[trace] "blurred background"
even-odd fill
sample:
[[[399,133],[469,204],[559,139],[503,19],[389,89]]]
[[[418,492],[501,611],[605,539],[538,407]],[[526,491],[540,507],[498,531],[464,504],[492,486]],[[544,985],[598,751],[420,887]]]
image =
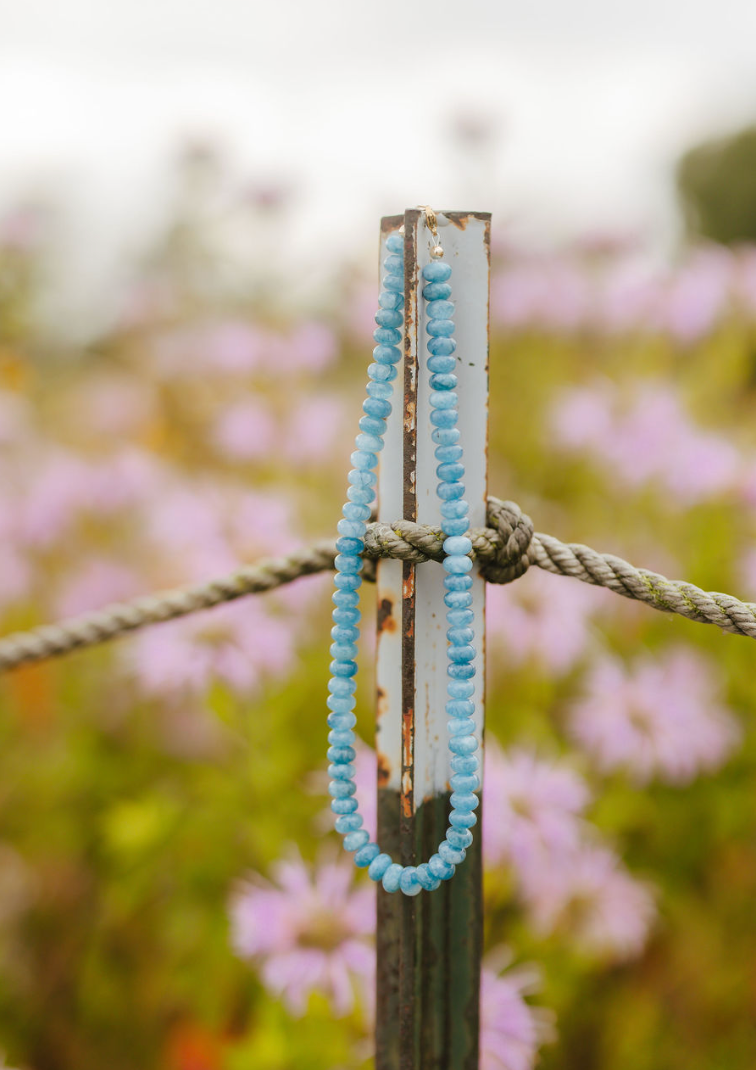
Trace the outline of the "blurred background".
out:
[[[333,532],[372,345],[379,215],[417,204],[493,211],[490,491],[520,503],[540,530],[609,550],[663,573],[756,600],[756,81],[752,58],[756,8],[743,2],[519,5],[491,0],[298,4],[0,0],[0,626],[4,634],[174,584],[199,581]],[[323,576],[97,649],[7,675],[0,683],[0,1065],[27,1070],[329,1070],[371,1066],[374,889],[341,853],[325,806],[323,706],[330,582]],[[751,644],[549,575],[532,575],[490,592],[485,845],[486,947],[481,1033],[483,1070],[750,1070],[756,1063],[756,736]],[[369,682],[358,701],[360,795],[369,814],[374,763]],[[371,678],[371,638],[366,629],[363,676]]]

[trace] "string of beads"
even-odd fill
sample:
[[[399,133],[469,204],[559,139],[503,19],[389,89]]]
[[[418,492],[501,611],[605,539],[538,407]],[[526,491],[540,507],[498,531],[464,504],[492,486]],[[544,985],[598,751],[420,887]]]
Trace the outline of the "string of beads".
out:
[[[401,866],[369,839],[354,794],[356,656],[359,633],[359,592],[366,527],[375,497],[377,454],[382,451],[402,338],[404,291],[403,238],[397,233],[388,236],[384,278],[376,318],[374,361],[368,368],[369,381],[348,479],[350,485],[338,529],[331,656],[328,708],[331,809],[336,815],[335,826],[356,863],[389,892],[400,891],[410,896],[435,889],[453,876],[473,838],[471,830],[476,823],[478,776],[477,740],[474,734],[474,665],[472,589],[468,504],[464,499],[464,469],[457,410],[457,385],[451,276],[451,267],[440,259],[444,251],[437,245],[431,254],[437,257],[423,268],[431,416],[439,482],[437,486],[443,534],[445,603],[447,607],[448,741],[452,768],[449,828],[435,855],[419,866]]]

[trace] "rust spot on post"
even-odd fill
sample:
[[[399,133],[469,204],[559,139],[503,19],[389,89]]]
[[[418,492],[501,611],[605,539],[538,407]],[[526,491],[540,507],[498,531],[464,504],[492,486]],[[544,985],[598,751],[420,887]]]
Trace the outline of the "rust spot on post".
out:
[[[383,788],[388,784],[391,772],[391,765],[387,756],[378,750],[377,755],[377,767],[378,789]]]
[[[388,597],[383,597],[380,602],[377,608],[377,629],[379,635],[385,631],[390,632],[396,631],[397,623],[393,615],[393,601]]]

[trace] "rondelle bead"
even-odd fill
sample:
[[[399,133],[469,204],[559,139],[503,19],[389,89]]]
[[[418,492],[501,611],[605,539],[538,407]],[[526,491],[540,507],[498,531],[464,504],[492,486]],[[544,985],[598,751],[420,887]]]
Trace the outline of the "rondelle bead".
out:
[[[475,707],[472,701],[464,699],[454,699],[446,703],[446,711],[449,716],[458,719],[468,719],[473,716]]]
[[[391,346],[398,346],[402,339],[401,332],[394,328],[388,328],[378,327],[373,332],[373,337],[376,342],[382,345]],[[431,321],[441,323],[452,322],[454,321]]]
[[[464,774],[462,773],[456,773],[451,777],[449,782],[453,792],[457,792],[464,793],[477,791],[480,786],[479,776],[475,773]]]
[[[368,876],[373,880],[377,882],[381,880],[387,870],[392,864],[391,856],[386,853],[379,853],[371,862],[368,869]]]
[[[470,572],[473,566],[472,558],[466,557],[451,556],[444,558],[443,565],[444,570],[451,574],[462,574]]]
[[[450,502],[455,502],[464,501],[463,496],[465,492],[465,488],[463,483],[458,481],[452,482],[442,482],[437,485],[437,495],[444,505]],[[459,517],[461,510],[457,509],[457,517]],[[446,413],[442,413],[438,415],[446,415]]]
[[[339,553],[352,554],[360,554],[364,547],[364,541],[361,539],[342,536],[336,540],[336,549]],[[352,486],[348,489],[357,490],[373,490],[368,486]],[[359,610],[355,611],[359,614]]]
[[[455,307],[454,303],[448,300],[439,299],[430,301],[426,305],[426,314],[431,319],[451,319],[455,311]]]
[[[465,469],[464,465],[456,462],[450,463],[443,463],[437,466],[436,470],[436,474],[439,479],[449,482],[454,482],[460,480],[465,474]]]
[[[371,363],[368,367],[368,373],[372,379],[378,382],[390,382],[397,378],[398,372],[395,364],[389,364]]]
[[[388,235],[386,242],[386,248],[389,253],[399,253],[403,252],[404,244],[404,238],[402,234],[396,231]]]
[[[355,767],[350,763],[331,763],[328,767],[327,772],[328,776],[335,780],[351,780],[355,775]]]
[[[341,623],[331,629],[331,636],[335,641],[342,642],[355,642],[359,637],[359,628],[351,625],[343,625]],[[338,609],[334,610],[334,619],[336,619],[335,613],[346,614],[358,614],[357,620],[359,617],[359,610],[352,608],[350,609]],[[350,620],[355,618],[346,618]]]
[[[376,492],[370,487],[358,487],[350,486],[347,491],[347,497],[349,501],[361,504],[370,504],[376,499]]]
[[[454,429],[458,419],[458,413],[456,409],[443,410],[433,409],[430,414],[430,421],[436,429],[441,430]]]
[[[452,537],[445,540],[443,545],[443,549],[446,554],[468,555],[472,549],[472,543],[469,537]]]
[[[417,876],[416,866],[406,866],[403,870],[400,879],[400,889],[405,895],[412,896],[419,894],[422,889],[422,887]]]
[[[444,577],[444,586],[447,591],[469,591],[472,586],[473,578],[468,575],[448,575]]]
[[[377,397],[367,397],[363,403],[363,409],[367,414],[385,419],[390,415],[392,408],[390,401]],[[370,488],[359,488],[362,489],[372,489]]]
[[[330,806],[333,813],[340,815],[349,814],[355,812],[358,807],[358,801],[352,796],[347,798],[338,798],[332,799]]]
[[[446,836],[446,840],[453,848],[466,850],[472,843],[474,838],[472,833],[467,829],[457,829],[451,826],[447,829]]]
[[[453,866],[460,865],[464,860],[467,852],[463,849],[456,849],[445,840],[439,846],[438,853],[443,861]]]
[[[477,824],[477,817],[475,813],[467,811],[454,810],[450,812],[449,819],[451,825],[456,828],[470,828]]]
[[[363,825],[363,817],[357,812],[347,815],[338,816],[335,822],[335,827],[336,831],[343,835],[350,832],[357,831]]]
[[[330,710],[336,713],[342,714],[351,712],[356,704],[356,699],[354,694],[340,696],[331,694],[327,697],[327,705]]]
[[[438,361],[442,358],[450,358],[455,351],[457,346],[456,340],[451,337],[437,336],[429,338],[426,347],[431,356],[434,360]],[[443,370],[450,371],[456,366],[456,360],[449,366],[443,368],[431,365],[430,359],[427,364],[430,371],[439,371]]]
[[[383,887],[386,892],[393,893],[399,890],[402,871],[403,867],[397,863],[392,863],[387,868],[383,875],[382,882]]]
[[[455,866],[446,862],[441,858],[440,854],[436,853],[429,858],[428,865],[432,874],[442,880],[449,880],[454,874],[455,870]]]
[[[416,873],[417,879],[423,889],[430,891],[436,890],[440,886],[441,880],[433,875],[427,863],[423,863],[417,867]]]
[[[446,536],[455,536],[464,535],[469,529],[469,521],[467,517],[455,519],[444,518],[442,528]]]
[[[389,382],[370,380],[366,387],[366,393],[370,399],[381,399],[385,401],[389,399],[393,396],[393,388]]]
[[[432,337],[449,337],[454,333],[456,326],[454,321],[450,319],[440,319],[436,320],[429,320],[426,325],[426,333]],[[374,338],[376,333],[374,331]]]
[[[472,601],[472,594],[468,591],[457,590],[447,591],[444,597],[444,602],[448,607],[453,608],[465,607],[471,605]],[[450,576],[446,578],[462,578],[464,577]]]
[[[355,853],[354,858],[355,865],[360,868],[364,868],[370,865],[380,854],[380,848],[375,842],[370,842]]]
[[[470,792],[459,793],[453,792],[450,798],[450,803],[453,809],[463,812],[471,811],[477,808],[479,804],[479,799],[474,793]]]
[[[351,574],[337,573],[334,578],[334,585],[340,589],[353,591],[360,587],[362,583],[362,577],[356,574]]]
[[[363,432],[357,435],[355,439],[355,444],[357,449],[373,455],[382,450],[384,446],[383,440],[379,435],[371,434],[367,434]]]
[[[363,432],[380,437],[384,435],[387,428],[386,420],[368,414],[361,418],[358,425]]]
[[[470,662],[474,660],[476,652],[472,645],[468,645],[461,646],[450,646],[447,651],[447,656],[450,661],[457,664],[462,664]],[[453,561],[456,559],[450,559]]]
[[[444,409],[455,408],[458,403],[458,395],[452,391],[432,391],[429,397],[429,402],[432,407],[438,409]]]
[[[461,446],[457,445],[453,446],[439,446],[434,450],[435,456],[438,461],[443,463],[456,462],[463,456],[463,450]]]
[[[333,780],[328,784],[328,792],[333,798],[340,799],[349,797],[356,792],[356,785],[350,780],[345,781]]]
[[[456,388],[458,384],[458,377],[454,374],[431,374],[429,381],[430,390],[441,391],[452,390]]]
[[[451,296],[452,288],[450,284],[446,282],[441,282],[437,283],[430,283],[424,286],[422,293],[426,301],[430,302],[438,300],[446,300]]]
[[[471,610],[465,609],[459,610],[450,610],[447,614],[447,622],[451,627],[458,628],[465,628],[472,624],[474,620],[474,614]]]
[[[469,503],[461,498],[455,496],[443,499],[440,508],[440,512],[443,517],[456,518],[465,517],[469,508]],[[444,484],[444,486],[456,486],[456,484]]]
[[[377,485],[377,474],[373,471],[367,468],[355,468],[349,472],[348,479],[349,483],[357,486],[368,487],[373,487]]]
[[[350,455],[350,459],[355,468],[364,470],[376,468],[377,463],[377,457],[374,451],[370,451],[358,449]]]
[[[327,738],[329,743],[333,746],[352,746],[355,742],[356,738],[355,733],[351,730],[339,730],[330,730]]]
[[[453,755],[450,761],[450,765],[454,773],[465,774],[475,773],[479,766],[479,761],[477,755],[474,754],[470,755]]]
[[[376,313],[374,318],[376,323],[382,327],[398,328],[403,324],[403,316],[399,311],[391,309],[380,308]]]
[[[332,694],[343,695],[352,694],[356,689],[356,685],[354,681],[347,679],[340,678],[329,681],[328,689]]]
[[[356,750],[352,747],[330,747],[327,752],[327,757],[330,762],[352,762],[356,756]]]
[[[379,345],[374,348],[373,353],[374,359],[377,364],[386,365],[395,365],[401,358],[401,353],[396,344],[390,345]]]
[[[448,641],[455,646],[460,646],[471,643],[474,638],[474,632],[472,628],[467,627],[463,628],[455,627],[447,630],[446,636]],[[355,655],[346,655],[350,657]]]
[[[459,429],[455,427],[449,428],[441,428],[437,427],[430,436],[433,442],[440,445],[452,445],[457,443],[460,438],[460,433]]]
[[[475,723],[471,717],[464,717],[462,718],[453,718],[447,722],[447,729],[450,736],[456,736],[469,735],[475,732]]]
[[[351,852],[357,851],[368,843],[370,838],[367,830],[361,829],[360,830],[351,832],[344,836],[343,842],[343,846],[346,851]]]
[[[476,673],[474,665],[470,664],[448,664],[447,669],[447,675],[454,679],[470,679],[474,677]]]
[[[384,309],[399,310],[403,305],[403,296],[396,292],[383,290],[380,294],[378,300],[379,306]]]
[[[478,746],[477,739],[472,735],[453,737],[448,740],[448,745],[450,750],[457,754],[469,754],[474,752]]]
[[[445,282],[450,278],[452,271],[451,266],[442,261],[434,260],[422,268],[422,275],[425,280],[429,282]]]
[[[474,694],[475,686],[472,682],[466,681],[450,681],[447,685],[447,693],[451,699],[464,699],[469,697]]]
[[[457,366],[457,362],[455,358],[449,354],[438,354],[428,358],[427,363],[428,370],[434,374],[449,374],[453,373]],[[431,339],[435,347],[442,342],[449,346],[452,343],[456,344],[453,339]]]
[[[403,293],[404,289],[404,281],[403,274],[394,274],[388,273],[383,279],[383,288],[388,291]]]
[[[383,266],[388,273],[392,275],[398,275],[403,276],[404,272],[404,261],[403,257],[397,254],[390,254],[383,260]]]

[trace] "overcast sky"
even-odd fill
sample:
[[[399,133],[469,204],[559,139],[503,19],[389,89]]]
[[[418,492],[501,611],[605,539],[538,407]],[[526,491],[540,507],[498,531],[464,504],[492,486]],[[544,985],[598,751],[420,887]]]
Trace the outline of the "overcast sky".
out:
[[[591,228],[640,226],[667,239],[672,231],[670,168],[678,152],[696,136],[756,117],[756,4],[751,0],[635,0],[631,3],[582,0],[251,0],[0,0],[0,205],[28,188],[63,190],[81,239],[79,256],[93,263],[160,214],[167,164],[184,138],[200,136],[219,140],[238,172],[298,186],[298,236],[306,243],[330,233],[337,246],[372,236],[376,215],[424,201],[447,207],[489,208],[538,232],[562,235]],[[448,133],[451,116],[482,111],[499,131],[496,147],[472,169],[454,158]]]

